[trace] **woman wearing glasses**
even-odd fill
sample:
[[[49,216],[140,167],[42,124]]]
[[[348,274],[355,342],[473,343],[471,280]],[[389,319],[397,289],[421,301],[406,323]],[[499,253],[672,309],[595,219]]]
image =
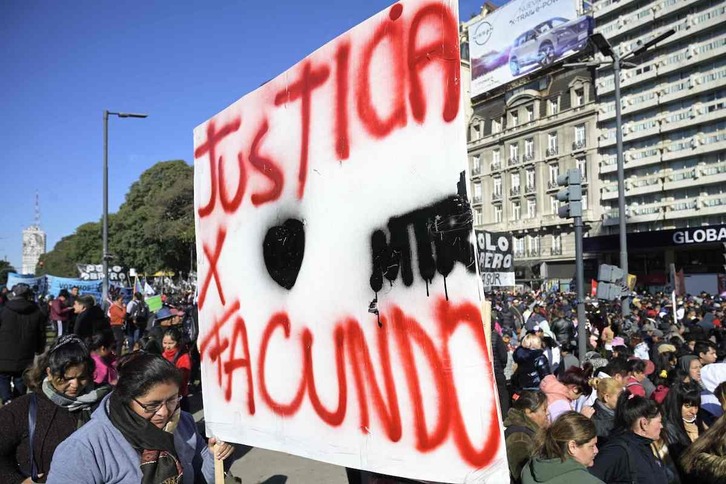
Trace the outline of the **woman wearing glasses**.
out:
[[[118,365],[119,379],[114,391],[93,414],[91,421],[59,446],[53,458],[48,482],[73,484],[94,483],[135,483],[152,484],[172,482],[177,483],[214,482],[213,444],[218,443],[217,457],[224,460],[232,454],[235,447],[211,438],[208,443],[198,434],[193,416],[179,409],[181,376],[175,366],[161,356],[140,352],[135,352],[121,358]]]
[[[93,388],[94,362],[87,348],[77,336],[69,334],[63,336],[44,354],[36,360],[36,364],[26,372],[25,378],[31,392],[0,408],[0,482],[9,484],[37,482],[47,476],[55,448],[79,427],[90,420],[92,411],[100,404],[102,398],[110,391],[110,387]]]

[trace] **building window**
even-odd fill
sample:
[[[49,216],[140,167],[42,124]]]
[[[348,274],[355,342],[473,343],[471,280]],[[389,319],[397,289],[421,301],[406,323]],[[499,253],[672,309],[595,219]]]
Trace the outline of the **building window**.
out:
[[[499,149],[492,151],[492,169],[499,169],[501,166],[501,156],[500,151]]]
[[[519,123],[518,116],[518,112],[515,110],[514,110],[510,112],[510,118],[511,126],[513,127],[518,125]]]
[[[532,168],[525,170],[527,192],[529,192],[534,191],[535,187],[535,170]]]
[[[497,176],[493,177],[493,195],[495,199],[501,199],[502,191],[502,180],[501,176]]]
[[[582,209],[582,210],[586,210],[588,209],[587,196],[587,191],[583,190],[581,195],[582,197],[581,203]]]
[[[512,220],[516,221],[521,219],[521,205],[520,201],[513,201],[512,204]]]
[[[550,115],[554,115],[559,113],[559,97],[555,97],[548,100],[548,114]]]
[[[492,132],[493,134],[500,133],[502,127],[501,118],[495,118],[493,119],[492,120]]]
[[[472,158],[472,171],[473,175],[479,175],[481,172],[481,155],[477,155],[473,157]]]
[[[536,199],[532,198],[528,199],[527,200],[527,218],[532,219],[536,218]]]
[[[509,145],[509,164],[511,165],[515,164],[519,162],[518,151],[518,145],[517,143],[513,143]]]
[[[553,234],[552,237],[552,254],[555,255],[561,255],[562,253],[562,241],[561,234]]]
[[[584,105],[585,101],[584,96],[584,88],[579,88],[574,90],[574,106],[580,106]]]
[[[548,141],[547,156],[555,156],[558,152],[558,141],[556,132],[551,132],[553,133],[548,133]]]
[[[528,122],[534,121],[534,106],[532,105],[530,105],[526,107],[526,111],[527,121]]]
[[[521,237],[513,237],[513,243],[514,247],[515,257],[524,255],[524,239]]]
[[[476,141],[480,139],[482,135],[481,130],[479,123],[473,123],[471,127],[471,139],[472,141]]]
[[[576,165],[581,174],[583,184],[584,183],[586,183],[587,177],[587,160],[584,158],[580,158],[576,159]]]
[[[528,256],[538,256],[540,252],[540,240],[539,236],[535,235],[536,236],[528,236]]]
[[[573,150],[577,150],[585,148],[586,144],[586,133],[585,126],[584,124],[578,125],[574,127],[574,135]]]
[[[473,184],[473,194],[474,192],[473,201],[475,203],[480,203],[481,201],[481,192],[482,194],[481,187],[481,183],[478,182]]]
[[[557,200],[556,195],[551,195],[550,198],[550,205],[551,213],[555,215],[558,214],[558,211],[560,203],[558,199]]]
[[[511,176],[511,195],[519,195],[520,193],[520,175],[517,171],[517,173],[512,173]]]
[[[483,224],[483,220],[482,211],[479,209],[475,209],[475,225],[479,226]]]
[[[557,186],[557,179],[559,175],[559,164],[555,163],[548,166],[548,173],[549,187],[551,188]]]
[[[524,140],[524,160],[526,161],[530,161],[534,159],[534,142],[532,138],[531,138]]]
[[[501,205],[494,205],[494,215],[495,223],[501,223],[503,218],[502,207]]]

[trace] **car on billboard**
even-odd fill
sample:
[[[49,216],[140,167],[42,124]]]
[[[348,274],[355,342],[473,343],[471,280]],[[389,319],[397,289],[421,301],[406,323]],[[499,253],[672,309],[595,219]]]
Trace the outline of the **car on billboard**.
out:
[[[590,17],[584,16],[571,20],[561,17],[554,17],[538,24],[516,38],[509,51],[509,68],[513,76],[518,76],[524,67],[535,65],[545,67],[551,64],[559,57],[570,50],[576,51],[584,49],[591,31],[591,24]]]

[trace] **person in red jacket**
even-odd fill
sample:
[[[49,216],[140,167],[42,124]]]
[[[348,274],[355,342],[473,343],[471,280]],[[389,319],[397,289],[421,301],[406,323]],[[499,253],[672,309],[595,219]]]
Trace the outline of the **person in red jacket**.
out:
[[[57,330],[57,338],[69,332],[69,323],[74,313],[73,306],[68,304],[69,293],[66,289],[62,289],[59,293],[58,297],[52,301],[51,306],[50,320],[56,324]]]
[[[111,328],[115,339],[115,353],[117,356],[121,356],[125,335],[124,326],[126,314],[126,309],[124,304],[122,294],[117,294],[109,308],[109,316]]]
[[[189,380],[191,372],[191,358],[182,340],[182,334],[180,330],[175,327],[171,327],[165,331],[162,341],[163,351],[163,357],[175,365],[180,371],[182,375],[182,383],[180,387],[180,394],[182,398],[180,406],[183,410],[188,411],[188,406]]]

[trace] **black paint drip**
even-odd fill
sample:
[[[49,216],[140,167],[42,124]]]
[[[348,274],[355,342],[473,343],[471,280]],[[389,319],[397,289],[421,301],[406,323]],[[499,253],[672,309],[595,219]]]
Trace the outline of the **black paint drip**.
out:
[[[263,254],[265,265],[272,279],[282,287],[289,290],[294,286],[303,262],[305,247],[305,236],[303,223],[296,219],[288,219],[281,225],[273,226],[268,230],[263,243]]]
[[[372,272],[370,278],[370,287],[377,293],[382,287],[384,277],[392,284],[400,276],[406,286],[411,286],[414,280],[411,248],[409,242],[409,227],[413,228],[418,258],[418,271],[421,278],[429,284],[437,273],[445,277],[450,274],[456,262],[462,263],[470,273],[475,273],[475,261],[474,248],[469,239],[472,229],[471,211],[468,203],[460,195],[445,198],[433,204],[389,219],[388,226],[389,239],[383,229],[376,229],[371,236]]]

